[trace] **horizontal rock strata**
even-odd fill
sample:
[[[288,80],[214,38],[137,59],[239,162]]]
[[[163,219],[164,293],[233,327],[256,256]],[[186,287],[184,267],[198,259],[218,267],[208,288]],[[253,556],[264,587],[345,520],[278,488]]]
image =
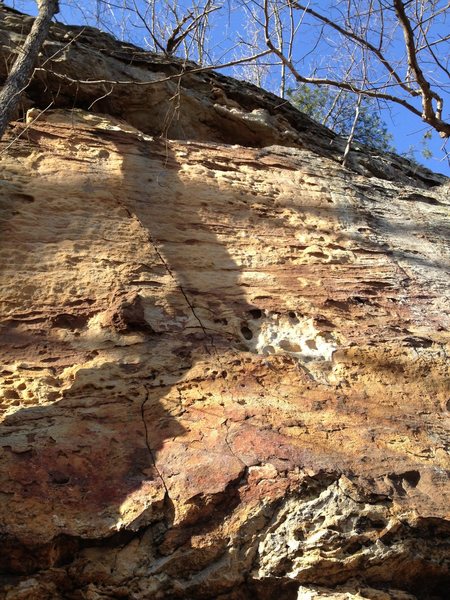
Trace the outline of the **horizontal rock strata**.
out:
[[[56,25],[44,52],[52,54],[66,39],[75,39],[52,63],[53,73],[38,71],[27,93],[28,118],[13,123],[1,149],[1,397],[0,462],[1,598],[8,600],[207,598],[392,599],[445,598],[449,584],[449,412],[450,408],[449,181],[394,157],[378,157],[363,148],[353,151],[350,168],[340,166],[341,141],[290,107],[284,113],[273,96],[219,75],[200,73],[184,77],[180,118],[170,112],[171,80],[153,88],[154,103],[147,104],[148,88],[142,96],[116,85],[115,96],[87,110],[91,97],[84,86],[75,100],[69,77],[116,78],[120,60],[124,78],[159,77],[179,71],[176,63],[140,52],[140,63],[127,66],[122,54],[133,50],[98,34]],[[28,21],[14,12],[5,12],[2,53],[23,34]],[[155,135],[164,115],[171,123],[165,138]],[[41,91],[44,80],[48,96],[59,90],[56,108]],[[227,106],[217,86],[241,108]],[[266,125],[251,125],[240,138],[241,125],[266,120]],[[91,70],[95,58],[102,73]]]

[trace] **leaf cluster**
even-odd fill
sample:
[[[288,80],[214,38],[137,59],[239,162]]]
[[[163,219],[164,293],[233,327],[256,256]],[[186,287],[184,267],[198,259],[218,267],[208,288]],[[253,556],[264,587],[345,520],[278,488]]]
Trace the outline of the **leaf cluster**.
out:
[[[315,120],[328,127],[337,134],[345,137],[349,136],[354,121],[357,98],[354,94],[343,90],[337,90],[329,87],[301,84],[294,90],[290,90],[289,95],[290,101],[300,110]],[[395,152],[392,142],[393,137],[388,131],[387,126],[380,116],[377,102],[369,98],[362,98],[359,113],[354,133],[354,140],[383,152]]]

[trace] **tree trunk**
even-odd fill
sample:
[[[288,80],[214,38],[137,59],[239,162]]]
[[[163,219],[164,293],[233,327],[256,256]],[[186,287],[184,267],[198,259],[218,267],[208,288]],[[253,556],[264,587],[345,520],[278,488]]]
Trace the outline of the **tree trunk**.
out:
[[[19,53],[2,89],[0,91],[0,139],[2,138],[9,122],[20,100],[21,95],[28,85],[30,80],[37,57],[44,42],[47,36],[52,18],[59,11],[58,0],[38,0],[39,13],[35,20],[22,48]]]

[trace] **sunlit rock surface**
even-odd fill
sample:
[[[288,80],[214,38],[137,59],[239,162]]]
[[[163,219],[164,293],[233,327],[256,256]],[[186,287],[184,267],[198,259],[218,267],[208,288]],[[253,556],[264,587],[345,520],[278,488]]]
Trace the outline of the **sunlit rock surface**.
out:
[[[449,353],[449,184],[445,179],[392,156],[378,157],[363,149],[353,151],[348,169],[340,165],[343,142],[291,108],[278,108],[275,96],[211,73],[184,76],[179,116],[171,113],[172,80],[160,84],[153,104],[116,86],[117,100],[99,101],[88,113],[88,85],[77,96],[71,83],[48,73],[43,96],[40,70],[26,97],[22,121],[14,122],[1,147],[1,470],[0,475],[1,597],[8,600],[210,598],[411,600],[448,597],[450,540],[449,439],[450,380]],[[90,70],[94,60],[114,78],[159,78],[178,72],[179,64],[144,54],[136,67],[129,63],[129,49],[90,31],[55,58],[51,69],[83,79],[100,76]],[[9,57],[30,21],[2,8],[1,54]],[[80,31],[55,26],[44,53],[51,55]],[[163,117],[170,118],[170,139],[157,137]],[[59,98],[49,110],[47,94]]]

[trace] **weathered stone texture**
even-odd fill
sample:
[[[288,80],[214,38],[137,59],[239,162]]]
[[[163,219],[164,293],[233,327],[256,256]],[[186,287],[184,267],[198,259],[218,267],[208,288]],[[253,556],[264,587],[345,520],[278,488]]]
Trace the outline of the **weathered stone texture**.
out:
[[[182,80],[195,102],[182,101],[180,120],[172,119],[172,140],[150,136],[170,109],[171,81],[160,88],[154,105],[132,95],[133,115],[122,111],[119,92],[116,112],[103,103],[99,113],[87,112],[83,96],[74,110],[62,106],[40,113],[33,108],[27,122],[15,122],[3,144],[1,180],[1,431],[0,507],[2,598],[9,600],[201,598],[396,599],[445,598],[449,583],[449,411],[450,407],[449,188],[446,180],[398,159],[382,157],[354,151],[350,170],[339,166],[340,139],[330,146],[333,135],[289,108],[293,137],[280,138],[273,97],[260,91],[254,99],[272,119],[265,130],[231,145],[235,122],[240,130],[260,109],[245,104],[254,89],[243,85],[235,105],[220,104],[212,83],[229,93],[240,85],[219,75],[203,74]],[[62,73],[75,73],[77,52],[84,54],[88,68],[99,51],[86,40],[74,42],[57,61]],[[175,72],[178,65],[143,54],[143,66],[122,66],[124,79],[141,69],[146,77]],[[70,85],[48,75],[49,94],[59,84],[61,98],[75,102]],[[37,99],[40,71],[28,94],[29,105],[44,109],[48,98]],[[47,53],[73,32],[60,26],[54,28]],[[20,16],[7,12],[8,36],[18,40]],[[122,50],[108,38],[110,47],[103,60],[110,70]],[[197,122],[199,105],[204,114],[222,114],[206,126]]]

